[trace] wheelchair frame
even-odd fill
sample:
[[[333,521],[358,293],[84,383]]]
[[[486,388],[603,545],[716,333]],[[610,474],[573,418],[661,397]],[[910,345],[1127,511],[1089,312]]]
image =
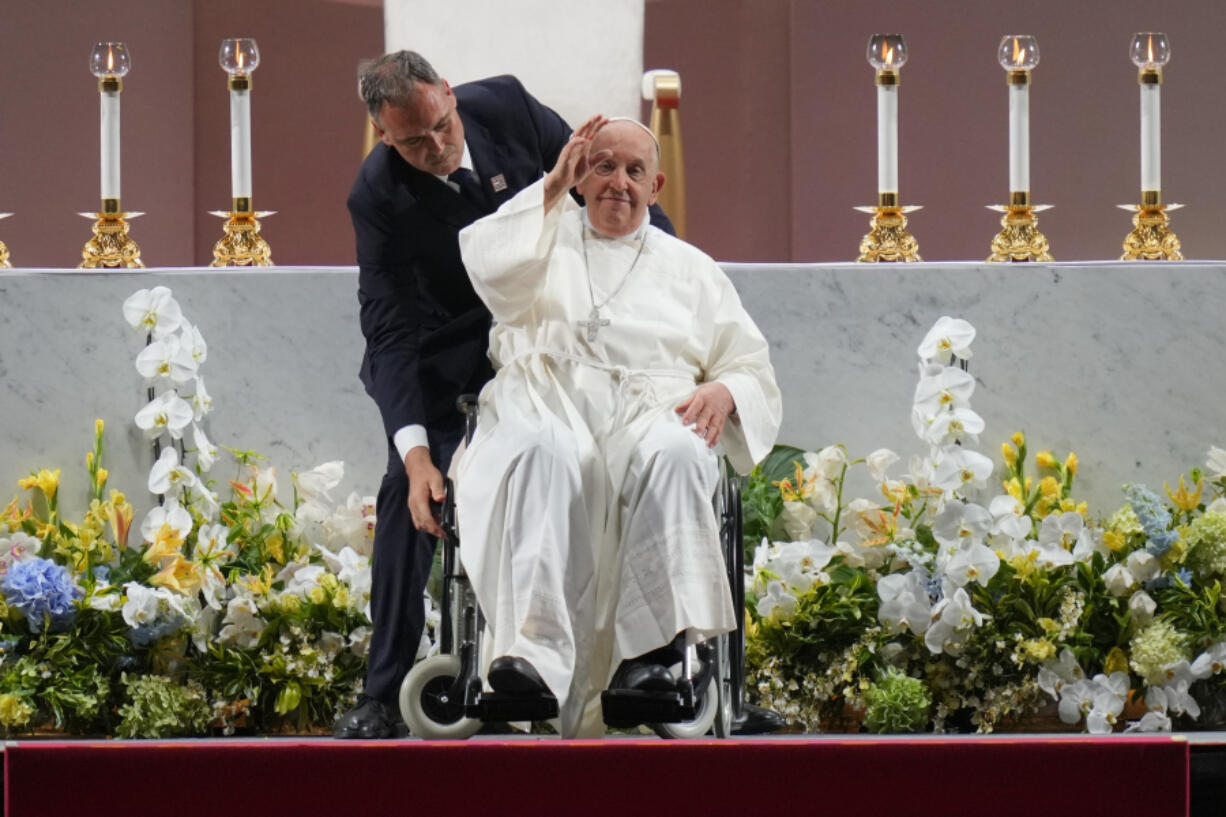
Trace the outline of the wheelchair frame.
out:
[[[484,689],[479,664],[485,619],[467,576],[458,558],[459,543],[453,487],[448,479],[440,522],[444,530],[441,620],[438,630],[441,652],[415,664],[401,684],[399,699],[401,714],[415,736],[430,739],[464,739],[478,731],[484,722],[543,721],[557,716],[557,699],[505,695]],[[602,692],[605,724],[617,728],[630,728],[646,723],[663,738],[698,738],[712,730],[718,738],[727,738],[742,714],[745,654],[743,525],[739,478],[723,466],[714,504],[719,523],[721,544],[738,627],[733,631],[685,649],[679,668],[677,694],[646,694],[629,691]],[[465,439],[471,441],[476,421],[476,396],[462,395],[456,405],[465,415]]]

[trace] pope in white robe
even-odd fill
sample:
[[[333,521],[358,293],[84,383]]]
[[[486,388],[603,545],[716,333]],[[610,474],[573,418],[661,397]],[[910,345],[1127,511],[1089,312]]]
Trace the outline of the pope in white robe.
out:
[[[733,610],[711,501],[718,482],[717,442],[738,472],[747,473],[773,446],[781,419],[781,402],[765,340],[743,308],[731,282],[708,255],[650,225],[647,212],[663,183],[654,136],[636,122],[595,117],[576,131],[549,175],[459,234],[462,255],[474,287],[494,317],[489,350],[497,375],[481,392],[478,430],[455,467],[461,558],[489,623],[491,657],[512,656],[527,661],[558,699],[562,736],[601,734],[600,694],[623,661],[647,654],[683,633],[688,644],[735,629],[741,611]],[[575,185],[588,203],[583,209],[566,193]]]

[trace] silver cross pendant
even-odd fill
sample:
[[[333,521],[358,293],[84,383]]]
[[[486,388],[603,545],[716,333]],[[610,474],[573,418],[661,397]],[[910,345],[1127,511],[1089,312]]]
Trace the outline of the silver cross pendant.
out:
[[[586,337],[588,341],[596,341],[599,328],[610,325],[610,320],[600,318],[597,308],[594,307],[589,314],[588,320],[583,320],[577,321],[577,325],[586,329]]]

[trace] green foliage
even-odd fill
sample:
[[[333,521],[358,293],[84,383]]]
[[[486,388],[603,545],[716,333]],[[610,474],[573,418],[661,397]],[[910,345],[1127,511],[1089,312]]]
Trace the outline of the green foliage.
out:
[[[116,736],[126,738],[164,738],[205,734],[214,717],[203,688],[195,682],[180,684],[167,677],[154,675],[129,676],[125,673],[120,676],[129,701],[119,708],[120,721],[116,729]]]
[[[909,676],[897,669],[889,668],[879,681],[871,686],[864,694],[865,705],[864,724],[868,731],[874,733],[911,733],[923,730],[928,726],[932,697],[923,681]]]

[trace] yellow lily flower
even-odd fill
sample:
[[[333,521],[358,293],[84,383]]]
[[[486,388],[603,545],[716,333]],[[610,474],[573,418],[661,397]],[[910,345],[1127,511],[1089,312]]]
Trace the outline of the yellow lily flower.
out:
[[[1049,451],[1040,451],[1035,458],[1037,465],[1046,468],[1056,468],[1058,463],[1053,454]]]
[[[1071,475],[1075,475],[1078,469],[1079,461],[1075,453],[1070,452],[1067,457],[1065,463],[1065,470]]]
[[[1164,482],[1166,492],[1172,503],[1182,510],[1187,511],[1195,510],[1200,505],[1204,481],[1203,476],[1197,481],[1195,492],[1189,493],[1186,486],[1184,477],[1182,475],[1179,479],[1179,486],[1177,491],[1173,492],[1168,484]]]
[[[1020,450],[1025,444],[1024,432],[1019,431],[1011,435],[1011,439],[1015,446]]]
[[[1005,441],[1001,446],[1001,453],[1004,460],[1010,468],[1015,468],[1017,461],[1017,452],[1012,445]]]
[[[169,588],[184,594],[192,592],[199,588],[201,581],[197,565],[185,559],[181,553],[176,553],[164,561],[162,568],[149,580],[152,584]]]
[[[54,472],[43,469],[35,475],[19,480],[19,487],[27,490],[37,487],[43,492],[49,502],[53,502],[58,490],[59,479],[61,471],[57,468]]]
[[[156,534],[154,540],[148,547],[143,555],[144,560],[151,565],[156,566],[160,565],[164,559],[182,556],[181,551],[184,541],[169,524],[163,524]]]

